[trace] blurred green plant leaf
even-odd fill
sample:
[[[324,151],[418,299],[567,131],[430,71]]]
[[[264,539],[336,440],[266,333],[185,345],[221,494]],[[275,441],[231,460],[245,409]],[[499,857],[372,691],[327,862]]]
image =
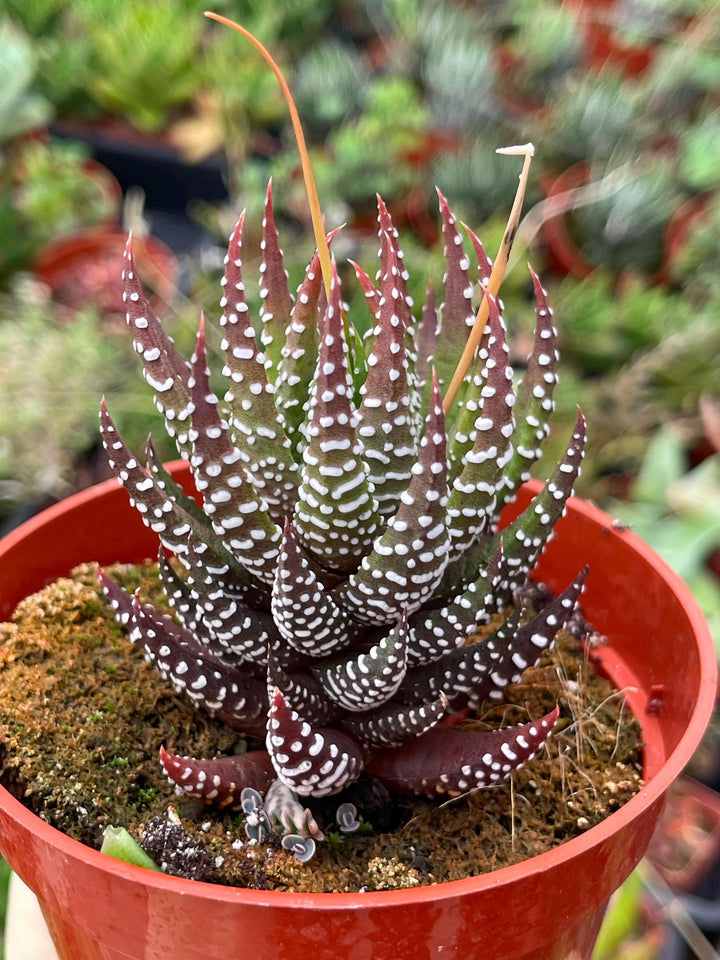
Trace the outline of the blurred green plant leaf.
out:
[[[669,485],[680,478],[684,472],[685,455],[681,439],[675,431],[669,428],[658,431],[650,442],[644,461],[632,489],[633,500],[657,505],[663,509],[666,504],[667,493]]]

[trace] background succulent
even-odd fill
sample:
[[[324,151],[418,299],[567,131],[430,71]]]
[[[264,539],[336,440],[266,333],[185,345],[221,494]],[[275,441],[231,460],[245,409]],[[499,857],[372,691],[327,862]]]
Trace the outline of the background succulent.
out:
[[[248,313],[242,267],[242,215],[229,241],[220,321],[226,390],[222,404],[211,388],[203,321],[190,365],[181,359],[141,291],[129,242],[123,276],[128,322],[168,432],[192,468],[202,508],[172,481],[148,444],[146,467],[126,448],[103,402],[100,427],[110,463],[143,519],[161,538],[160,571],[177,621],[126,593],[101,573],[103,586],[119,618],[159,671],[203,709],[242,733],[266,738],[266,749],[207,760],[160,754],[165,771],[182,792],[205,801],[245,809],[253,835],[279,823],[295,856],[306,860],[321,829],[304,803],[343,791],[365,772],[398,792],[457,795],[504,779],[539,749],[554,727],[558,710],[515,727],[485,733],[460,729],[443,719],[497,698],[546,649],[574,609],[585,575],[582,570],[562,595],[532,616],[511,601],[534,566],[574,486],[585,446],[584,420],[580,414],[563,457],[544,488],[520,517],[499,533],[497,518],[540,454],[556,380],[555,332],[541,281],[532,275],[538,318],[534,346],[521,383],[514,389],[500,304],[487,289],[491,266],[478,239],[468,230],[475,268],[443,195],[439,195],[446,264],[442,306],[430,299],[416,325],[396,229],[379,199],[380,266],[376,281],[355,265],[373,325],[362,339],[345,313],[336,265],[324,279],[317,251],[294,300],[289,291],[268,188],[263,225],[259,333]],[[447,419],[441,395],[475,319],[475,290],[487,300],[488,322],[456,408]],[[354,813],[343,807],[339,822],[352,829]],[[484,626],[488,634],[482,643],[467,642]],[[180,558],[184,576],[168,561],[170,552]]]

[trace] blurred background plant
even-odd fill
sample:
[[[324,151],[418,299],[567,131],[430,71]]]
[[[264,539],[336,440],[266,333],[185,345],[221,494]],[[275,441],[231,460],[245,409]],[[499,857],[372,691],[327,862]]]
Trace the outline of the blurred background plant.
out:
[[[653,547],[688,584],[698,600],[710,624],[717,646],[720,651],[720,596],[715,575],[708,565],[708,560],[720,545],[720,453],[715,452],[694,467],[690,465],[684,436],[677,425],[666,423],[655,432],[649,444],[639,471],[629,487],[627,498],[608,500],[607,509]]]
[[[23,139],[4,155],[0,174],[0,283],[7,282],[17,270],[27,270],[42,247],[50,241],[82,228],[117,223],[123,196],[118,183],[109,171],[92,160],[90,148],[81,142],[55,142],[43,139]]]
[[[0,79],[3,95],[0,105],[0,142],[4,145],[19,137],[44,125],[52,115],[52,105],[36,87],[37,73],[37,61],[31,39],[18,24],[4,18],[0,23],[0,48],[2,52],[0,59]]]
[[[98,447],[97,422],[99,398],[104,392],[112,402],[138,450],[144,446],[149,426],[155,425],[164,458],[173,457],[173,450],[162,439],[158,416],[138,385],[133,361],[121,347],[124,339],[115,334],[98,312],[89,306],[76,312],[71,320],[46,297],[44,289],[30,280],[19,282],[13,294],[0,294],[0,526],[2,530],[75,489],[105,478],[104,458],[96,455]],[[183,345],[190,345],[181,318],[170,324]]]

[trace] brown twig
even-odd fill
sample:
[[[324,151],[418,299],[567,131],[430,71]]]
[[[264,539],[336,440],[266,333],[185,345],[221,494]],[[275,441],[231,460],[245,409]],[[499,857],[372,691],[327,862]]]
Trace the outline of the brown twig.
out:
[[[519,184],[500,247],[493,266],[487,289],[493,296],[497,296],[507,265],[509,257],[520,222],[523,202],[532,158],[534,154],[534,147],[532,143],[497,149],[497,153],[513,156],[524,156],[524,162],[519,178]],[[443,403],[445,414],[451,409],[482,338],[489,314],[488,299],[483,297],[462,355],[446,393]]]

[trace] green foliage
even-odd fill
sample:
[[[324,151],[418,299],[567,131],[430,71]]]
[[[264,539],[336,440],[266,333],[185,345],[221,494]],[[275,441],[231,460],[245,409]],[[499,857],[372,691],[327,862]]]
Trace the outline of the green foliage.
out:
[[[137,0],[109,5],[101,0],[82,0],[76,6],[76,14],[92,47],[93,69],[90,79],[92,94],[103,108],[126,117],[142,131],[157,131],[164,127],[176,106],[189,102],[198,85],[197,61],[204,23],[198,12],[180,7],[171,0],[163,0],[150,4]]]
[[[118,351],[97,316],[90,310],[80,311],[70,324],[56,314],[51,304],[26,292],[0,299],[0,515],[4,515],[18,505],[45,495],[62,496],[71,488],[76,458],[91,449],[96,442],[97,426],[96,410],[98,393],[106,392],[115,396],[118,415],[141,443],[145,432],[149,408],[140,392],[135,390],[135,379],[131,365],[118,362]],[[81,368],[82,378],[68,378],[67,371]]]
[[[580,67],[583,53],[583,35],[575,12],[564,6],[540,2],[535,4],[515,3],[514,18],[518,28],[510,42],[513,53],[521,59],[518,68],[521,75],[521,89],[535,100],[539,91],[552,95],[554,87],[564,76]]]
[[[683,183],[694,192],[700,192],[712,189],[720,190],[720,108],[708,115],[685,131],[680,147],[680,167],[679,174]]]
[[[0,100],[0,143],[6,143],[14,138],[43,126],[48,122],[52,114],[52,109],[48,101],[33,88],[37,67],[37,63],[32,44],[20,27],[5,19],[0,23],[0,89],[2,93]]]
[[[720,277],[717,272],[720,261],[720,193],[716,193],[709,199],[707,208],[695,219],[690,223],[687,235],[677,258],[671,265],[672,279],[684,289],[693,302],[706,303],[717,303],[720,299]]]
[[[37,40],[38,72],[37,83],[38,89],[53,105],[60,117],[95,118],[100,111],[100,106],[90,93],[94,83],[95,57],[92,40],[75,16],[73,8],[63,6],[58,23],[54,29]]]
[[[13,191],[11,185],[3,182],[0,186],[0,284],[4,285],[11,276],[17,271],[26,269],[32,258],[35,248],[33,238],[23,230],[20,218],[14,204]]]
[[[125,828],[108,826],[105,830],[101,848],[101,852],[114,858],[133,865],[156,871],[160,870],[159,866],[150,858]]]
[[[606,497],[624,488],[625,479],[640,470],[650,437],[667,424],[679,424],[687,447],[701,440],[704,430],[697,411],[703,396],[717,396],[717,370],[720,365],[720,332],[715,301],[692,302],[685,292],[671,291],[661,286],[648,287],[638,279],[614,287],[610,276],[597,274],[581,282],[568,278],[549,290],[560,322],[560,351],[565,361],[565,371],[556,391],[556,422],[570,426],[578,403],[593,423],[578,494],[604,502]],[[560,452],[551,435],[545,454],[551,460]]]
[[[201,124],[204,120],[202,113],[204,105],[210,121],[210,143],[198,152],[206,155],[214,150],[224,149],[234,165],[239,168],[268,135],[266,131],[280,126],[286,115],[286,107],[277,80],[264,66],[264,62],[253,54],[238,59],[236,48],[228,42],[226,32],[205,47],[205,53],[198,67],[202,84],[202,93],[197,103]],[[222,84],[217,83],[218,74],[228,79]],[[197,139],[197,132],[193,130],[192,139]]]
[[[690,327],[695,319],[695,311],[680,297],[671,295],[661,287],[649,287],[639,279],[631,280],[618,291],[610,275],[597,273],[583,281],[567,278],[554,289],[553,296],[558,316],[563,318],[560,327],[562,355],[585,376],[613,372],[630,362],[639,352],[658,347],[671,333]]]
[[[712,97],[717,90],[720,71],[720,20],[716,17],[714,23],[708,19],[707,28],[698,26],[694,41],[691,37],[679,38],[679,42],[666,43],[658,49],[654,62],[640,81],[651,115],[664,124],[666,131],[677,131],[681,133],[689,121],[694,119],[708,96]]]
[[[42,245],[53,239],[83,227],[91,227],[114,219],[119,212],[119,198],[114,191],[114,182],[108,172],[97,166],[91,173],[86,167],[90,152],[79,142],[48,142],[37,140],[23,140],[7,153],[2,184],[0,190],[0,277],[5,282],[15,271],[28,269]]]
[[[93,226],[101,222],[113,219],[119,212],[119,199],[114,195],[112,178],[100,168],[87,169],[90,150],[78,141],[65,141],[49,142],[32,141],[23,144],[16,156],[16,164],[21,181],[16,188],[16,206],[25,226],[41,242],[85,226]]]
[[[318,34],[325,26],[333,8],[332,0],[285,0],[281,4],[268,3],[264,0],[220,0],[210,8],[237,21],[263,40],[266,45],[304,49],[317,38]],[[184,5],[196,15],[206,9],[208,5],[198,0],[184,0]]]
[[[63,0],[1,0],[0,5],[0,11],[22,25],[23,29],[31,36],[38,37],[45,35],[56,26],[59,15],[64,5]]]
[[[428,20],[425,53],[419,68],[419,74],[436,128],[471,134],[483,129],[497,120],[499,110],[495,97],[495,66],[492,42],[482,27],[482,18],[468,16],[467,12],[445,6],[439,8]]]
[[[9,17],[17,27],[31,38],[35,70],[35,92],[61,114],[92,115],[92,101],[86,89],[90,79],[92,56],[92,49],[87,37],[80,29],[72,9],[60,0],[0,0],[0,11]]]
[[[410,190],[422,181],[422,157],[429,125],[429,112],[416,85],[407,78],[381,75],[373,79],[362,93],[362,111],[348,114],[347,120],[332,131],[324,144],[309,148],[318,191],[322,198],[329,224],[343,223],[353,216],[353,211],[364,210],[377,191],[392,204],[405,199]],[[272,175],[283,214],[302,221],[307,220],[307,205],[303,183],[299,175],[299,159],[294,149],[280,152],[270,163],[255,158],[246,163],[241,172],[240,201],[251,212],[259,206],[263,183]],[[429,200],[432,188],[429,183],[425,192]]]
[[[9,866],[6,861],[0,859],[0,930],[4,930],[6,921],[7,911],[8,886],[10,881],[11,871]],[[4,957],[3,943],[0,937],[0,958]]]
[[[420,150],[430,117],[416,88],[408,79],[397,77],[380,77],[372,83],[367,93],[364,111],[358,119],[340,127],[330,140],[330,163],[334,169],[333,193],[343,196],[350,201],[367,199],[374,191],[389,198],[410,189],[415,179],[415,170],[412,161],[413,152]],[[382,142],[382,150],[376,148]]]
[[[617,951],[622,948],[623,943],[637,932],[642,916],[645,885],[640,871],[634,871],[612,897],[592,954],[592,960],[618,960]]]
[[[502,209],[502,198],[511,194],[517,182],[517,172],[513,164],[505,157],[496,153],[497,148],[509,144],[512,138],[510,132],[497,130],[494,138],[479,136],[472,142],[468,142],[459,151],[442,153],[434,162],[432,168],[432,180],[441,184],[471,226],[488,219]],[[529,204],[538,196],[536,183],[530,182],[527,196]],[[490,244],[488,251],[495,251],[496,247]]]
[[[302,58],[298,67],[294,85],[294,96],[301,115],[308,118],[308,129],[320,132],[330,131],[360,109],[365,98],[369,80],[368,70],[363,62],[359,52],[335,38],[319,43]]]
[[[720,454],[714,454],[692,469],[687,469],[685,446],[680,433],[670,425],[659,430],[652,439],[639,473],[631,489],[629,502],[613,502],[608,509],[655,549],[684,580],[695,595],[711,626],[717,648],[720,652],[720,586],[717,579],[705,566],[711,552],[720,545]]]

